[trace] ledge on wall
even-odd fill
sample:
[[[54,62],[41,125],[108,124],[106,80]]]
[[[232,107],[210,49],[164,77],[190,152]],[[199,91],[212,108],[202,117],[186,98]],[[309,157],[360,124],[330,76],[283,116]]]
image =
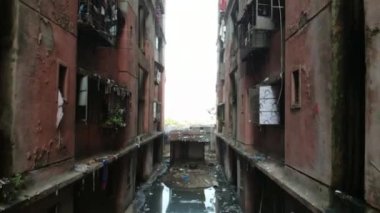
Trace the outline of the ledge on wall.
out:
[[[277,161],[258,152],[251,146],[244,145],[229,137],[219,133],[215,133],[217,138],[218,138],[228,145],[251,164],[251,166],[259,170],[278,185],[284,190],[313,212],[324,212],[328,211],[335,212],[378,212],[378,211],[358,200],[337,190],[334,190],[323,184],[289,167],[282,162]]]
[[[33,171],[25,175],[27,186],[24,190],[20,191],[15,201],[7,204],[0,204],[0,212],[4,212],[25,205],[29,204],[46,197],[53,193],[56,193],[65,187],[70,185],[91,173],[102,168],[104,165],[103,161],[107,161],[107,164],[114,162],[128,154],[138,149],[142,146],[151,143],[156,139],[163,136],[163,131],[150,134],[140,135],[131,140],[128,146],[124,148],[114,152],[105,153],[82,160],[78,161],[74,161],[74,159],[69,159],[65,161],[48,167]]]

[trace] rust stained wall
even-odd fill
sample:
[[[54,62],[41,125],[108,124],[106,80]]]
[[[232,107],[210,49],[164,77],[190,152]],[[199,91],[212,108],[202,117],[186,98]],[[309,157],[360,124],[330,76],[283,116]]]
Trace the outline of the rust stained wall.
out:
[[[271,78],[280,76],[281,70],[281,32],[278,30],[272,33],[270,45],[266,54],[257,55],[244,64],[246,70],[244,78],[241,84],[244,101],[244,113],[241,113],[241,119],[243,120],[242,133],[243,140],[247,144],[252,144],[259,151],[279,158],[283,158],[284,146],[284,129],[283,125],[263,126],[258,126],[253,123],[251,105],[249,102],[249,88],[254,88],[254,86],[262,82],[267,78]],[[276,84],[281,84],[281,81]],[[283,91],[282,96],[285,95]]]
[[[223,98],[225,98],[221,101],[224,102],[225,106],[225,118],[224,129],[223,133],[227,135],[232,135],[232,118],[231,99],[231,82],[230,75],[233,71],[234,67],[231,66],[232,57],[231,52],[232,44],[231,46],[232,41],[228,39],[226,39],[225,58],[225,81],[223,91]]]
[[[23,212],[24,213],[32,213],[51,212],[55,212],[55,208],[57,207],[58,212],[73,213],[74,211],[74,201],[73,197],[74,191],[72,186],[68,186],[68,187],[62,189],[58,191],[58,194],[53,196],[49,196],[30,205],[24,207],[24,208],[12,210],[11,213]]]
[[[87,122],[77,120],[76,125],[76,156],[80,158],[100,153],[117,147],[120,142],[119,142],[118,138],[120,134],[119,132],[113,132],[101,127],[105,114],[104,110],[106,101],[103,89],[98,90],[97,80],[89,81]],[[110,47],[105,47],[97,46],[97,43],[90,37],[86,37],[86,40],[78,39],[78,68],[83,68],[92,73],[96,73],[104,78],[108,78],[118,82],[118,53],[116,48]]]
[[[64,3],[57,5],[50,5],[47,11],[43,5],[28,5],[20,1],[18,6],[19,20],[19,29],[17,37],[18,52],[17,65],[14,71],[14,89],[12,106],[14,111],[14,122],[12,126],[11,139],[14,144],[13,155],[14,162],[13,167],[13,172],[21,172],[73,157],[74,149],[74,117],[75,97],[76,37],[69,28],[64,27],[53,17],[47,16],[52,14],[67,17],[68,23],[72,23],[72,28],[76,26],[76,16],[68,12],[76,9],[76,4]],[[57,102],[58,98],[58,71],[59,63],[67,67],[66,82],[66,95],[67,101],[64,106],[64,116],[61,125],[60,134],[56,127]],[[35,11],[29,7],[36,6],[41,13]],[[59,9],[64,5],[67,9],[63,10]]]
[[[266,153],[270,154],[274,156],[282,159],[284,154],[284,125],[274,125],[272,126],[264,126],[260,127],[254,126],[253,129],[254,138],[253,140],[255,148],[260,151]],[[258,72],[255,76],[253,80],[254,84],[260,83],[269,77],[273,77],[280,76],[281,70],[281,31],[275,31],[272,36],[271,45],[269,49],[269,54],[265,56],[264,63]],[[285,91],[282,91],[281,97],[285,96]],[[281,82],[276,83],[281,87]],[[256,72],[254,69],[253,71],[255,74]],[[250,85],[252,87],[252,80]],[[252,123],[250,127],[252,128]],[[281,108],[281,105],[278,107]]]
[[[380,34],[379,27],[380,29],[379,14],[380,6],[378,2],[373,0],[365,0],[366,36],[366,64],[367,68],[366,93],[366,149],[365,172],[365,197],[368,203],[380,209],[380,145],[379,141],[380,121],[380,75],[379,71],[380,67]]]
[[[132,152],[129,156],[126,156],[119,160],[115,166],[115,171],[114,176],[116,180],[114,186],[116,200],[117,212],[123,212],[127,209],[128,205],[133,201],[135,191],[136,165],[136,152]]]
[[[134,1],[119,1],[120,9],[124,18],[124,23],[117,38],[117,44],[113,47],[102,47],[96,44],[95,39],[91,41],[91,38],[79,39],[78,58],[78,66],[116,81],[120,85],[126,86],[130,90],[132,95],[128,106],[129,110],[127,120],[127,127],[120,130],[118,134],[112,139],[117,141],[111,145],[115,148],[120,148],[126,146],[128,142],[138,134],[137,124],[138,116],[138,73],[139,67],[143,68],[147,74],[147,79],[145,92],[144,117],[144,133],[149,133],[154,130],[153,117],[153,101],[161,99],[162,93],[156,90],[162,90],[163,86],[157,88],[154,82],[154,49],[152,44],[155,42],[155,35],[153,13],[149,14],[146,24],[147,32],[147,37],[143,52],[138,46],[138,3]],[[82,144],[78,146],[84,151],[88,151],[92,154],[101,152],[104,148],[109,146],[110,140],[104,133],[98,122],[96,120],[85,125],[79,123],[77,130],[77,138]],[[101,109],[101,107],[94,98],[92,103],[93,107],[92,113],[95,118]]]
[[[330,37],[331,33],[331,15],[329,6],[317,14],[317,8],[323,7],[319,1],[308,1],[308,3],[301,1],[297,1],[286,4],[286,32],[294,31],[298,33],[292,34],[287,34],[286,49],[286,59],[285,108],[285,160],[286,164],[326,184],[331,184],[332,169],[331,154],[332,150],[331,133],[331,102],[330,98],[331,88],[331,41]],[[301,80],[301,109],[291,109],[291,71],[300,70]],[[303,11],[312,11],[306,14],[311,14],[305,17]],[[298,32],[294,30],[294,26],[298,26]],[[313,13],[316,17],[309,19]]]
[[[154,41],[155,38],[151,38],[151,40],[146,41],[145,52],[145,57],[148,61],[147,66],[148,70],[147,89],[145,107],[145,114],[144,119],[145,117],[144,126],[144,132],[147,133],[152,131],[153,129],[153,101],[155,101],[154,92],[154,86],[155,88],[154,79],[154,47],[151,45],[155,42]],[[152,25],[149,25],[149,21],[147,26],[154,26],[153,22],[152,21]]]
[[[132,95],[128,105],[127,127],[119,130],[117,133],[108,131],[101,127],[102,121],[101,115],[102,111],[102,97],[96,94],[100,92],[96,90],[89,93],[89,120],[86,124],[81,122],[77,122],[77,156],[87,156],[102,152],[107,150],[120,148],[126,146],[129,140],[137,135],[137,130],[136,126],[137,120],[137,75],[136,77],[137,64],[135,55],[136,49],[137,31],[136,20],[136,16],[131,5],[126,1],[120,4],[121,11],[125,19],[125,23],[122,27],[116,46],[110,47],[99,46],[95,41],[87,37],[83,40],[79,40],[80,44],[78,50],[78,67],[84,68],[93,73],[97,73],[103,77],[114,80],[120,85],[125,86],[130,90]]]
[[[224,81],[223,86],[219,80],[217,85],[222,87],[219,89],[218,96],[222,99],[218,99],[218,103],[225,103],[224,119],[223,130],[223,134],[231,136],[233,135],[233,122],[234,122],[231,103],[231,97],[232,93],[231,92],[231,88],[232,84],[230,76],[238,69],[237,64],[234,64],[234,56],[236,49],[236,42],[233,33],[233,22],[231,16],[231,10],[227,10],[225,16],[224,15],[226,26],[226,32],[225,41],[224,48],[225,46],[224,53]],[[228,4],[232,4],[237,1],[232,1]],[[238,57],[236,53],[236,57]]]
[[[77,0],[59,0],[61,1],[53,0],[47,0],[43,1],[37,0],[18,0],[34,10],[40,12],[42,16],[46,17],[46,18],[55,23],[66,31],[71,33],[76,34],[77,30],[77,9],[78,5]]]
[[[313,17],[316,16],[331,3],[331,0],[295,0],[297,1],[288,2],[287,1],[285,5],[286,9],[285,14],[286,12],[286,36],[285,36],[287,39],[294,33],[299,30],[302,25]]]
[[[270,45],[268,49],[265,53],[261,52],[243,61],[240,55],[240,51],[236,51],[236,56],[234,56],[235,49],[239,46],[233,34],[233,24],[230,14],[226,14],[226,25],[227,29],[225,42],[224,59],[224,81],[218,80],[216,89],[218,98],[218,103],[225,103],[225,120],[223,134],[233,136],[234,132],[234,125],[236,125],[236,140],[241,143],[253,145],[259,150],[269,154],[273,154],[282,158],[283,154],[283,138],[284,132],[282,127],[258,127],[253,124],[252,117],[251,106],[249,98],[249,88],[253,88],[257,84],[261,83],[265,78],[279,75],[281,71],[280,64],[281,45],[280,44],[280,31],[273,32]],[[236,83],[236,112],[234,110],[231,99],[233,88],[232,76],[234,76]],[[244,1],[239,1],[240,5],[245,5]],[[239,8],[241,15],[244,8]],[[229,9],[228,13],[232,12]],[[234,114],[236,113],[236,118]]]
[[[130,110],[127,121],[127,128],[123,129],[123,134],[121,138],[121,145],[123,146],[127,144],[128,140],[136,136],[137,136],[137,117],[138,111],[137,107],[138,103],[138,65],[137,67],[138,62],[137,49],[138,51],[137,42],[138,36],[137,28],[138,30],[137,21],[137,10],[135,10],[135,7],[131,1],[120,1],[120,7],[125,19],[125,24],[120,34],[119,40],[118,57],[119,82],[123,85],[127,85],[128,89],[131,91],[132,95],[129,108]]]

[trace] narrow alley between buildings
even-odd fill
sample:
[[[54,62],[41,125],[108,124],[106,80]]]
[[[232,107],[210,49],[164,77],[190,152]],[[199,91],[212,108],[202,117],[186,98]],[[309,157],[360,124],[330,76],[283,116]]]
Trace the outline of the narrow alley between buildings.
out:
[[[155,212],[159,213],[192,212],[197,212],[212,213],[214,212],[237,213],[241,212],[235,187],[228,182],[221,168],[217,163],[216,159],[214,135],[211,133],[212,127],[193,127],[188,130],[181,130],[171,131],[168,135],[168,141],[166,150],[171,153],[164,152],[164,156],[167,158],[162,167],[158,169],[156,175],[152,175],[152,179],[147,181],[147,183],[141,186],[137,193],[135,200],[126,213],[135,212]]]
[[[168,0],[0,0],[0,213],[227,213],[380,212],[380,4],[374,0]]]

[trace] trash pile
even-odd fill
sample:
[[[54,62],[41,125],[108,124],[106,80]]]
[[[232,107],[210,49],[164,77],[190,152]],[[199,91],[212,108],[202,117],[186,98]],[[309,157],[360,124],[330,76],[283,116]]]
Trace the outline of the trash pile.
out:
[[[163,182],[167,185],[171,187],[180,188],[193,188],[191,189],[200,188],[206,188],[219,185],[216,179],[216,177],[212,174],[212,170],[209,165],[203,164],[199,164],[195,162],[188,163],[178,164],[172,166],[167,174],[163,178]]]

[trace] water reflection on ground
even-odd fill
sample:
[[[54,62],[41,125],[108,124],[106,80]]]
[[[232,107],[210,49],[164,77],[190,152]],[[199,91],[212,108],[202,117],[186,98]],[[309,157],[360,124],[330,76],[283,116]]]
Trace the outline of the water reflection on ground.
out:
[[[172,173],[179,171],[170,169],[167,174],[158,178],[155,182],[147,186],[142,187],[138,193],[139,203],[136,207],[137,212],[143,213],[147,212],[158,213],[206,213],[241,212],[235,193],[236,189],[227,183],[225,178],[218,167],[213,166],[208,168],[209,170],[209,178],[213,180],[213,186],[205,188],[192,188],[189,184],[189,187],[178,187],[187,185],[185,184],[191,181],[188,179],[196,179],[200,177],[203,179],[207,179],[207,177],[196,175],[199,174],[199,170],[182,170],[182,175],[186,172],[186,178],[183,178],[183,184],[176,180],[176,184],[167,184],[167,180],[172,176],[176,176]]]

